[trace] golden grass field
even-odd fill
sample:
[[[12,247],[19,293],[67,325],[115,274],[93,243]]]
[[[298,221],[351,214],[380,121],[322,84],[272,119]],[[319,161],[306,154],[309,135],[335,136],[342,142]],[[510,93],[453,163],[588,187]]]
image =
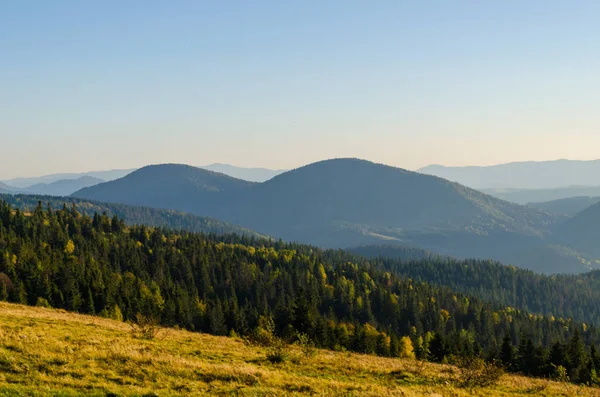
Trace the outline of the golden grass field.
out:
[[[600,396],[600,390],[562,383],[505,375],[495,387],[469,390],[459,387],[458,369],[452,366],[320,350],[315,356],[273,364],[267,360],[265,349],[248,345],[238,338],[218,337],[165,328],[152,340],[137,339],[132,333],[130,326],[120,322],[48,309],[0,303],[0,396],[195,396],[288,396],[301,395],[324,396],[517,396]]]

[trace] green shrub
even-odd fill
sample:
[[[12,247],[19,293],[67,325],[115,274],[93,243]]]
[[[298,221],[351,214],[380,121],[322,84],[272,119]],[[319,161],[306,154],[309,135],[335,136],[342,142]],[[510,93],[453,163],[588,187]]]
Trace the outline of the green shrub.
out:
[[[277,341],[267,349],[267,360],[274,364],[282,363],[288,361],[292,356],[288,345],[281,339],[277,339]]]
[[[301,349],[302,353],[305,358],[310,358],[315,356],[317,351],[314,343],[307,334],[303,333],[297,333],[297,339],[296,343]]]
[[[458,359],[459,377],[459,385],[462,387],[472,389],[476,387],[488,387],[497,384],[504,373],[502,367],[494,363],[487,362],[480,358],[474,357],[467,358]]]
[[[51,306],[48,301],[44,298],[40,297],[37,298],[36,306],[39,307],[51,308]]]

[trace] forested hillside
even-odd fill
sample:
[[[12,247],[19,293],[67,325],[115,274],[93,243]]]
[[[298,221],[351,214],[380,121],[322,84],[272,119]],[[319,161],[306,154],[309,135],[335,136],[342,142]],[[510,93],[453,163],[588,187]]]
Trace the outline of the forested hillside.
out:
[[[450,360],[454,357],[480,356],[501,362],[509,370],[537,376],[551,376],[562,366],[574,382],[595,382],[598,360],[595,348],[600,338],[595,326],[574,323],[567,319],[545,317],[494,304],[444,288],[402,277],[342,251],[321,251],[311,247],[237,237],[220,237],[139,226],[127,227],[122,220],[97,214],[93,217],[81,215],[74,208],[51,211],[40,206],[27,215],[3,202],[0,207],[0,299],[13,302],[42,305],[121,319],[134,319],[141,315],[159,320],[164,324],[223,335],[233,332],[246,336],[269,328],[272,320],[276,334],[289,338],[302,331],[320,346],[390,356],[399,356],[409,343],[416,356],[434,361]]]
[[[446,287],[495,303],[545,315],[566,318],[573,318],[577,321],[596,324],[600,324],[600,270],[577,275],[543,275],[527,270],[505,265],[489,260],[460,260],[432,256],[426,253],[420,257],[414,251],[392,247],[365,247],[354,252],[369,256],[374,265],[398,275]]]
[[[70,197],[59,197],[28,195],[22,195],[0,194],[0,199],[5,201],[12,206],[26,212],[32,212],[40,202],[54,209],[60,209],[64,206],[71,207],[75,205],[80,213],[92,216],[96,213],[101,214],[105,213],[110,217],[116,215],[129,225],[141,225],[166,227],[177,230],[183,230],[195,232],[222,234],[235,234],[268,238],[253,231],[226,222],[172,210],[164,210],[147,207],[131,206],[121,204],[100,202]]]

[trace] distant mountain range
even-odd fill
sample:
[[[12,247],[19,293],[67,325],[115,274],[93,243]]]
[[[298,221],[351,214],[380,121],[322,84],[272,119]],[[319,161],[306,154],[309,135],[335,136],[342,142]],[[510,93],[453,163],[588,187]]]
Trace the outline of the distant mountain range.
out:
[[[117,170],[95,171],[84,173],[72,173],[52,174],[39,177],[25,178],[15,178],[4,182],[0,182],[0,193],[4,193],[13,192],[31,194],[62,196],[67,196],[85,187],[92,186],[99,183],[119,179],[136,170],[134,169],[125,169],[123,170]],[[226,164],[215,163],[210,165],[199,167],[201,168],[225,174],[240,179],[253,182],[263,182],[285,171],[286,170],[273,170],[265,168],[250,168],[238,167]]]
[[[17,190],[20,189],[25,189],[40,184],[50,184],[62,180],[72,180],[79,179],[83,177],[91,177],[99,179],[103,181],[109,181],[121,178],[135,170],[133,169],[129,169],[125,170],[117,170],[95,171],[84,173],[70,173],[52,174],[39,177],[32,177],[16,178],[4,181],[3,182]]]
[[[263,168],[250,168],[238,167],[227,164],[221,164],[218,163],[200,167],[201,168],[221,173],[240,179],[253,182],[264,182],[286,171],[287,170],[275,170]]]
[[[83,176],[76,179],[64,179],[49,183],[39,183],[20,190],[22,193],[43,195],[58,196],[67,196],[83,188],[95,185],[104,182],[104,180],[90,176]]]
[[[583,161],[567,160],[558,160],[554,161],[528,162],[516,162],[491,166],[448,167],[440,165],[432,165],[419,169],[421,173],[438,176],[477,189],[551,189],[578,185],[583,186],[600,186],[600,160]],[[556,199],[565,197],[553,197]]]
[[[493,258],[503,262],[546,272],[580,272],[596,266],[593,257],[548,239],[563,218],[544,211],[507,202],[455,183],[436,177],[357,159],[336,159],[319,162],[281,174],[263,183],[254,183],[234,178],[223,174],[185,165],[169,164],[144,167],[121,179],[92,186],[76,192],[73,196],[86,199],[178,210],[219,219],[274,237],[322,246],[343,248],[373,244],[398,244],[424,249],[447,256]]]
[[[17,188],[0,182],[0,193],[25,194],[32,194],[52,196],[68,196],[77,191],[83,188],[95,185],[104,182],[102,179],[89,176],[84,176],[74,179],[63,179],[48,183],[39,183],[23,188]]]
[[[600,186],[569,186],[569,187],[546,189],[481,189],[482,192],[509,201],[522,204],[551,201],[579,197],[600,197]]]

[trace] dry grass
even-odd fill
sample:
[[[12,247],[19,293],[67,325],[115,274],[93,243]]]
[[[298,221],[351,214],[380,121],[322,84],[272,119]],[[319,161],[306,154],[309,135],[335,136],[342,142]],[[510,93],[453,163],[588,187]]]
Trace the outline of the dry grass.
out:
[[[273,396],[311,395],[316,396],[488,396],[600,396],[600,390],[559,383],[505,375],[495,387],[469,390],[460,387],[459,372],[455,367],[404,360],[318,350],[312,358],[298,362],[290,361],[274,365],[266,359],[266,349],[245,344],[240,340],[174,330],[163,330],[166,337],[150,340],[136,338],[125,323],[53,310],[0,303],[0,395],[61,396],[91,395],[100,396],[177,396],[200,395]]]

